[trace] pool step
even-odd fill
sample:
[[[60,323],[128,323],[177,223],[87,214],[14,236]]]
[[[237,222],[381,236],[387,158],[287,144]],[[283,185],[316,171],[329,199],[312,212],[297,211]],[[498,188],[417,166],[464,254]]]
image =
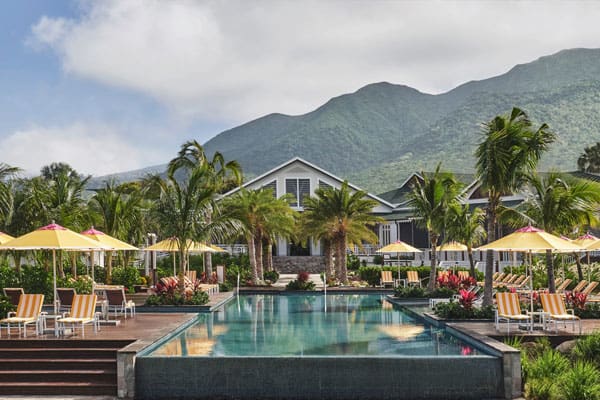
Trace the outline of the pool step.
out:
[[[131,342],[129,341],[70,340],[29,340],[23,339],[11,340],[0,340],[0,396],[13,395],[33,396],[42,395],[69,396],[74,395],[103,396],[107,395],[116,396],[117,390],[117,351]]]

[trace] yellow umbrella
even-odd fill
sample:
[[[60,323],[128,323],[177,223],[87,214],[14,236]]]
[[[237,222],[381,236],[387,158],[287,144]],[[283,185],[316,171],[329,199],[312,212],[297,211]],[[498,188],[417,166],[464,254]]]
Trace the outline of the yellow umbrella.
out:
[[[1,232],[0,233],[0,245],[8,242],[9,241],[14,239],[15,238],[5,233]]]
[[[146,251],[155,251],[170,252],[175,253],[179,251],[179,247],[177,238],[172,237],[159,242],[144,249]],[[192,241],[188,239],[186,242],[186,248],[190,253],[199,252],[216,252],[216,250],[211,248],[204,244]],[[176,264],[175,255],[173,255],[173,263],[174,275],[176,275]]]
[[[588,281],[591,275],[591,271],[590,252],[596,250],[600,250],[600,239],[589,233],[577,238],[573,242],[579,245],[584,248],[585,248],[585,252],[587,256],[588,272]]]
[[[397,253],[398,269],[398,279],[400,279],[400,270],[399,253],[421,253],[422,251],[408,244],[399,240],[395,242],[387,245],[383,247],[375,252],[382,253]]]
[[[215,253],[220,251],[213,248],[213,247],[207,244],[198,242],[195,242],[190,250],[190,252],[198,252],[205,253],[203,252],[211,253]]]
[[[78,250],[111,249],[100,243],[54,223],[43,227],[14,239],[4,244],[0,245],[0,250],[52,250],[53,258],[53,278],[54,298],[57,299],[56,284],[56,250]],[[56,311],[56,301],[54,305]]]
[[[452,242],[445,243],[438,248],[438,251],[467,251],[468,247],[465,245],[461,243],[454,241],[450,241]]]
[[[80,233],[82,235],[98,242],[111,248],[111,250],[139,250],[138,248],[104,233],[96,229],[92,226],[90,229]],[[92,271],[92,281],[94,278],[93,251],[92,254],[92,263],[91,267]]]
[[[205,244],[217,252],[226,252],[228,251],[216,245],[212,244]]]
[[[512,251],[529,252],[531,266],[531,253],[538,253],[550,250],[554,252],[567,252],[582,251],[582,247],[572,242],[548,233],[540,229],[530,226],[526,226],[502,238],[478,248],[480,250]],[[533,277],[530,278],[530,288],[533,292]],[[531,310],[533,313],[533,296],[530,295],[531,301]]]

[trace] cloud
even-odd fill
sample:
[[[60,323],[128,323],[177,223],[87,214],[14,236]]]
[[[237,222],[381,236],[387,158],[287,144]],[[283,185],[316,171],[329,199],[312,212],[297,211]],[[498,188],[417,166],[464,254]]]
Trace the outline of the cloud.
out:
[[[28,129],[20,130],[0,139],[0,154],[2,154],[2,162],[22,168],[28,173],[37,174],[42,167],[53,162],[66,162],[79,172],[97,176],[120,171],[125,171],[140,168],[148,165],[142,165],[143,157],[137,147],[125,142],[122,136],[107,126],[90,126],[80,123],[64,127],[33,127]]]
[[[597,47],[600,28],[596,21],[600,2],[474,2],[304,1],[300,2],[262,1],[238,1],[218,2],[139,0],[83,2],[81,14],[77,19],[42,17],[32,28],[32,41],[39,46],[48,46],[59,55],[65,72],[105,84],[137,91],[157,99],[183,119],[206,119],[240,122],[272,112],[296,114],[310,111],[332,97],[378,81],[406,84],[427,92],[440,93],[466,81],[501,74],[517,63],[523,63],[564,48]]]

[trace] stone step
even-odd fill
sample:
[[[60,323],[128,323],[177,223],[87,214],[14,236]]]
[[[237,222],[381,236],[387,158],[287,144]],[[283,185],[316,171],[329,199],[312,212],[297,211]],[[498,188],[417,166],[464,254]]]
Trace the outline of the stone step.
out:
[[[3,371],[0,375],[0,382],[10,382],[15,383],[20,382],[29,384],[43,382],[48,383],[52,382],[75,383],[87,383],[94,384],[98,383],[107,384],[116,384],[116,369],[109,370],[99,369],[80,370],[68,369],[66,370],[9,370]]]
[[[13,359],[18,358],[30,359],[35,358],[53,359],[66,358],[84,359],[89,358],[116,359],[116,353],[118,349],[110,348],[84,348],[75,347],[71,348],[47,348],[43,349],[37,348],[0,348],[0,360],[7,358]]]
[[[0,382],[0,396],[15,395],[25,396],[40,395],[51,395],[58,396],[62,395],[66,396],[79,395],[98,396],[105,395],[116,396],[117,392],[117,388],[116,384],[95,383],[83,382],[76,383],[70,382],[30,382],[25,384],[22,382]]]
[[[8,340],[0,340],[0,349],[17,347],[22,348],[61,348],[84,347],[120,349],[128,345],[133,341],[129,340],[75,340],[53,339],[46,339],[42,340],[32,339],[12,339]]]
[[[54,359],[40,358],[31,358],[27,359],[19,358],[6,358],[0,360],[0,371],[17,370],[28,370],[32,371],[39,370],[65,370],[69,369],[74,370],[99,369],[112,371],[116,371],[116,358],[111,359],[107,358],[91,358],[87,359],[67,358]]]

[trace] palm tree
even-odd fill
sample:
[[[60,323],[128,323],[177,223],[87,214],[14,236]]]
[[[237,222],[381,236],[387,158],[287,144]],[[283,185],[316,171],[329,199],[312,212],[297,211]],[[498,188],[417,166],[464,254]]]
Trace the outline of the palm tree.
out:
[[[20,170],[19,168],[10,166],[0,162],[0,225],[5,230],[10,224],[15,211],[15,192],[14,181],[13,179]]]
[[[310,238],[321,241],[325,258],[326,268],[326,277],[328,281],[335,278],[335,269],[333,259],[333,243],[334,221],[336,220],[329,215],[324,214],[329,211],[322,202],[326,196],[321,192],[325,189],[320,188],[316,190],[316,197],[308,197],[304,199],[304,211],[301,216],[301,225],[299,231],[304,241]]]
[[[242,184],[242,169],[238,162],[234,160],[226,162],[223,156],[220,152],[215,152],[211,160],[205,153],[204,149],[196,140],[190,140],[183,144],[177,156],[170,162],[168,173],[177,176],[185,176],[191,170],[201,165],[206,165],[207,169],[206,180],[214,187],[215,195],[224,193]],[[204,257],[205,271],[208,276],[212,275],[212,253],[205,253]],[[211,215],[207,213],[206,217],[210,223]],[[209,243],[211,239],[206,239]],[[179,171],[177,175],[174,174]]]
[[[600,188],[598,184],[588,181],[572,179],[552,171],[547,177],[541,177],[533,174],[529,179],[533,192],[514,212],[506,213],[506,217],[510,217],[513,225],[522,225],[526,222],[534,224],[548,232],[558,235],[572,232],[574,228],[582,225],[589,226],[598,222],[596,213],[600,199]],[[554,273],[551,250],[547,250],[546,256],[548,287],[551,293],[555,291]]]
[[[372,214],[373,207],[377,205],[376,201],[366,198],[367,193],[359,190],[352,193],[346,180],[339,189],[333,188],[319,188],[314,192],[319,201],[313,202],[307,198],[308,202],[304,207],[306,213],[308,212],[309,225],[316,229],[320,224],[315,218],[322,218],[320,238],[330,239],[335,251],[335,268],[338,280],[344,284],[348,284],[346,260],[346,248],[350,245],[357,245],[362,247],[362,242],[376,243],[378,238],[372,230],[376,223],[382,222],[383,219]]]
[[[469,259],[471,276],[475,277],[475,266],[473,258],[473,247],[476,247],[485,240],[486,232],[484,227],[485,217],[484,211],[477,207],[471,211],[468,204],[463,205],[455,203],[450,205],[447,215],[446,228],[446,232],[448,240],[454,240],[463,243],[467,246],[467,250]]]
[[[188,249],[186,245],[189,240],[221,240],[232,235],[241,226],[236,221],[220,213],[218,206],[215,201],[217,191],[212,179],[212,171],[206,162],[190,168],[185,167],[169,168],[168,178],[164,179],[157,176],[150,180],[158,190],[159,197],[155,205],[154,214],[164,236],[176,237],[179,249],[180,268],[179,273],[180,288],[183,292],[183,276],[187,266],[187,259]],[[174,176],[180,168],[186,168],[186,176],[179,180]]]
[[[143,222],[143,212],[149,208],[144,198],[146,192],[136,183],[129,183],[118,185],[113,181],[106,182],[103,188],[96,190],[95,195],[91,198],[89,203],[90,209],[100,216],[100,221],[99,228],[108,234],[117,238],[128,242],[133,240],[137,243],[140,242],[145,231],[145,226]],[[107,268],[106,270],[107,282],[110,283],[112,275],[112,251],[107,251]]]
[[[600,173],[600,142],[597,142],[595,145],[584,148],[584,153],[578,158],[577,162],[579,170],[583,172],[594,173]]]
[[[255,285],[263,279],[262,250],[263,238],[270,244],[277,234],[291,235],[295,218],[294,211],[290,208],[287,196],[276,199],[270,189],[250,190],[243,188],[237,193],[224,201],[226,213],[241,222],[245,239],[247,243],[250,263],[252,270],[252,280]]]
[[[498,224],[498,209],[500,205],[502,195],[515,192],[523,183],[527,174],[535,170],[539,159],[556,137],[554,133],[550,132],[548,125],[543,124],[536,130],[532,129],[532,124],[525,112],[517,108],[513,108],[509,116],[497,116],[483,125],[483,139],[478,145],[475,154],[477,159],[476,164],[477,177],[481,183],[482,189],[488,192],[488,203],[486,211],[487,225],[487,237],[489,243],[497,238],[495,234]],[[492,305],[492,299],[493,251],[488,250],[486,256],[486,264],[484,294],[483,305]]]
[[[273,261],[272,256],[273,242],[279,238],[290,239],[295,237],[298,213],[289,206],[290,197],[286,195],[276,199],[273,196],[273,202],[271,206],[271,212],[264,224],[262,233],[262,239],[266,244],[266,260],[265,271],[273,271]],[[265,189],[268,191],[272,192],[270,189]]]
[[[426,229],[431,247],[431,268],[428,286],[428,290],[432,291],[435,287],[437,259],[436,254],[436,250],[440,236],[445,229],[446,215],[451,205],[457,201],[461,188],[461,184],[456,180],[452,174],[440,172],[441,163],[437,165],[435,172],[432,175],[422,174],[423,181],[416,180],[412,190],[409,194],[407,205],[413,208],[418,223]]]

